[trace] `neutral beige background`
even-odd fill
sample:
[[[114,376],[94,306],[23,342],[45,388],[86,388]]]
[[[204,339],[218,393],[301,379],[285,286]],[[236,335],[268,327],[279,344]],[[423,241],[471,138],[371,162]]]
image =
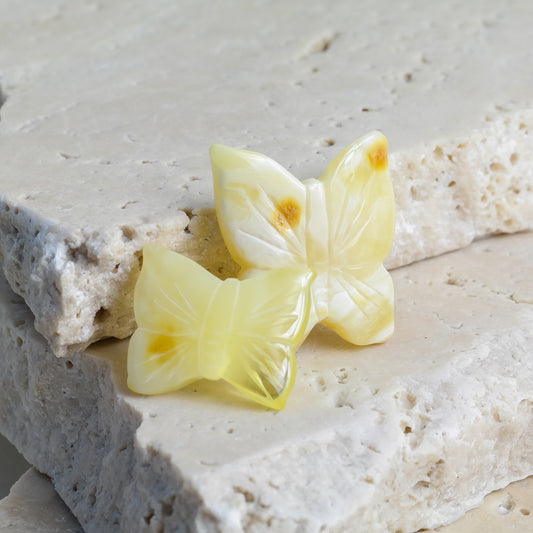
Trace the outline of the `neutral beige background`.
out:
[[[30,466],[11,444],[0,434],[0,499],[6,496],[9,492],[10,488],[13,484]]]

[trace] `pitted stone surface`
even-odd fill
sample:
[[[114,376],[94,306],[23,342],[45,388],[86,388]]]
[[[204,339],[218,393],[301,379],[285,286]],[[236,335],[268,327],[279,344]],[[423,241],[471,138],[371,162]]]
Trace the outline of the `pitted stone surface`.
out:
[[[35,466],[52,478],[58,491],[87,531],[288,531],[323,532],[414,531],[451,522],[482,501],[484,495],[533,473],[532,435],[533,421],[533,277],[533,233],[525,233],[480,241],[463,250],[394,270],[398,313],[396,334],[384,345],[362,348],[351,347],[323,327],[315,330],[299,351],[297,380],[286,409],[273,413],[246,402],[218,383],[200,382],[173,394],[146,398],[127,391],[125,369],[126,341],[106,341],[67,359],[56,358],[33,328],[31,315],[22,300],[3,287],[0,309],[0,431],[6,434]]]
[[[9,495],[0,501],[0,530],[4,533],[84,533],[78,522],[58,496],[48,478],[33,469],[29,469],[13,486]]]
[[[29,470],[17,483],[9,497],[0,501],[0,526],[5,533],[82,533],[82,528],[62,502],[48,479],[34,470]],[[533,478],[531,477],[512,483],[503,489],[497,490],[486,497],[480,506],[469,511],[461,518],[449,525],[440,527],[436,530],[424,530],[430,533],[505,533],[527,532],[531,530],[533,491]]]

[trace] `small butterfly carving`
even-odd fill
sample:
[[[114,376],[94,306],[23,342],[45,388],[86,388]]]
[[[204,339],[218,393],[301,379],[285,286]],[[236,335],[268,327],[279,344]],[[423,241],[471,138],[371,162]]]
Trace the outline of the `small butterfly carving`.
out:
[[[229,279],[221,281],[190,259],[156,245],[147,245],[144,249],[143,267],[135,289],[134,306],[138,328],[130,341],[128,355],[128,386],[136,392],[144,394],[159,394],[174,391],[202,378],[227,381],[251,399],[272,409],[283,409],[294,383],[296,370],[295,351],[303,341],[310,312],[310,286],[313,276],[309,270],[296,267],[273,270],[248,280]]]
[[[308,331],[318,322],[322,322],[350,342],[360,345],[382,342],[391,336],[394,328],[393,291],[392,279],[382,264],[391,247],[395,226],[395,209],[393,189],[389,173],[386,138],[380,132],[372,132],[354,142],[333,159],[320,178],[300,181],[272,159],[257,153],[216,145],[211,150],[217,217],[224,240],[233,258],[241,267],[240,278],[249,278],[268,270],[290,267],[310,268],[316,275],[311,287],[312,305]]]

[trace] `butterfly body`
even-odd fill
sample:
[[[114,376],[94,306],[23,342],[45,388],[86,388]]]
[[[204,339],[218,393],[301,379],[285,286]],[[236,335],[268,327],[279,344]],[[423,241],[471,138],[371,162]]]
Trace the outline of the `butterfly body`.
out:
[[[217,380],[221,378],[227,365],[229,359],[228,355],[231,349],[228,340],[235,325],[232,323],[235,316],[235,309],[238,287],[238,282],[234,279],[228,279],[215,287],[211,299],[203,317],[198,336],[198,375],[206,379]]]

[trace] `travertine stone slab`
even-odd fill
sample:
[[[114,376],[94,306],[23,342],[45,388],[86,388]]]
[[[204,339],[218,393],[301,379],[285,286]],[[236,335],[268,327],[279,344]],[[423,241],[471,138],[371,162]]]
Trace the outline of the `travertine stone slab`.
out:
[[[34,470],[30,470],[18,481],[9,497],[0,502],[0,526],[6,533],[82,533],[82,529],[68,509],[60,499],[49,480]],[[512,484],[487,496],[482,505],[469,511],[457,521],[449,525],[425,531],[439,533],[528,533],[533,529],[533,478],[530,477]],[[47,520],[43,519],[43,510],[46,510]]]
[[[481,241],[464,250],[395,270],[398,317],[396,335],[386,344],[357,350],[323,328],[313,332],[298,353],[298,379],[285,411],[271,412],[245,402],[217,383],[201,382],[174,394],[146,398],[129,392],[125,383],[126,341],[105,341],[84,354],[65,359],[55,358],[42,338],[33,330],[30,314],[21,299],[3,289],[0,311],[0,428],[38,469],[53,477],[56,488],[87,531],[239,531],[360,532],[411,531],[452,521],[480,502],[485,494],[533,473],[533,277],[533,233],[527,233]]]
[[[156,8],[143,1],[102,3],[78,0],[66,3],[0,0],[1,19],[0,74],[0,251],[3,269],[12,288],[24,297],[35,315],[35,325],[60,356],[73,352],[106,335],[125,336],[132,332],[132,289],[139,270],[140,252],[146,242],[157,241],[189,255],[223,277],[235,272],[214,221],[208,148],[214,142],[260,151],[278,160],[300,178],[317,177],[337,151],[365,132],[380,128],[389,138],[398,212],[397,236],[387,266],[397,266],[466,245],[478,236],[533,227],[532,65],[529,52],[533,47],[533,11],[528,0],[458,2],[449,0],[427,7],[424,1],[365,0],[354,2],[206,1],[159,2]]]
[[[83,533],[83,530],[75,518],[56,493],[49,479],[31,468],[21,477],[13,487],[8,497],[0,500],[0,530],[4,533]]]

